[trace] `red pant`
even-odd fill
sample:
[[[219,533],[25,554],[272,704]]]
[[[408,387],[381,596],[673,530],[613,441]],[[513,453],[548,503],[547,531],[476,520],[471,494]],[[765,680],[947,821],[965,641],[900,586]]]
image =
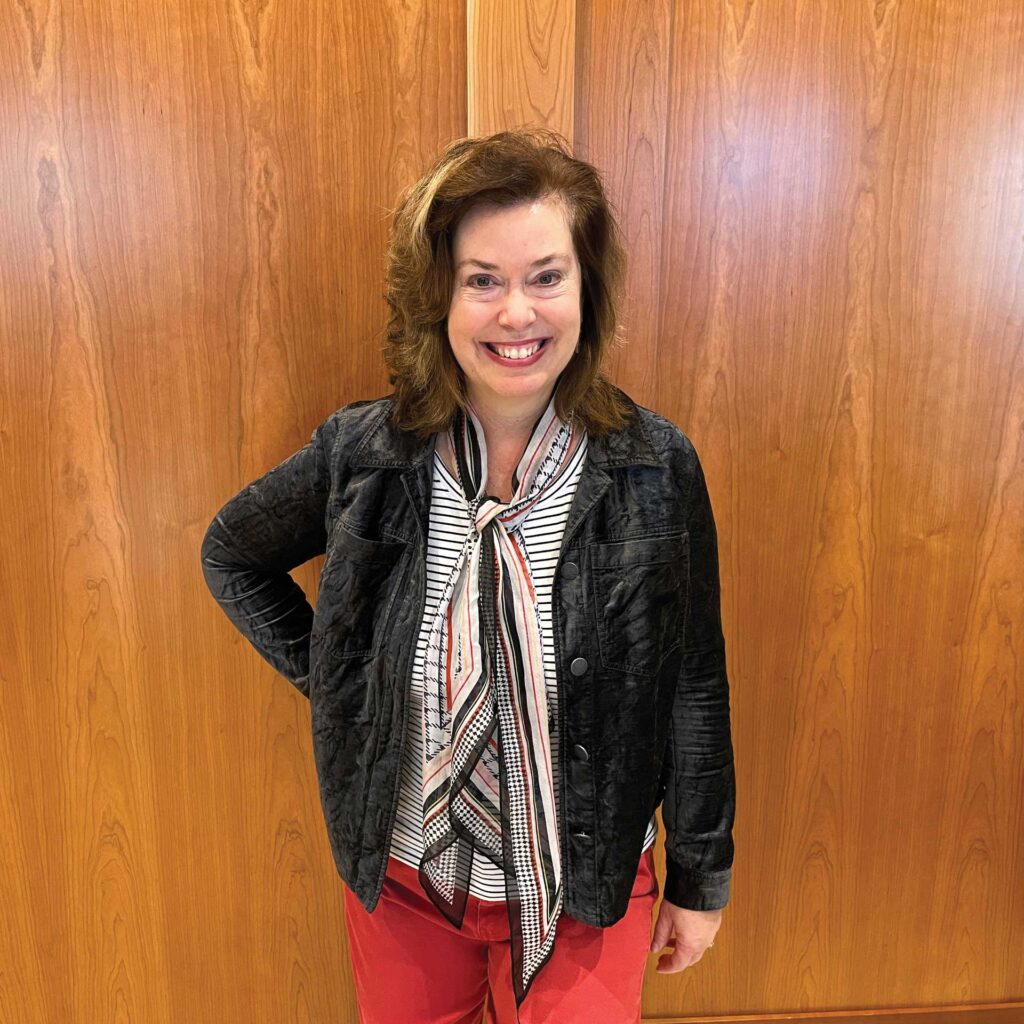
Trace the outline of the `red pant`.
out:
[[[436,909],[420,886],[416,870],[391,857],[379,903],[371,915],[350,892],[345,894],[345,913],[361,1024],[479,1024],[490,989],[489,1023],[515,1024],[517,1017],[511,982],[510,936],[506,905],[469,896],[462,930],[455,929]],[[558,921],[553,954],[536,977],[519,1010],[518,1024],[639,1024],[642,984],[652,930],[652,911],[659,892],[651,848],[643,853],[625,917],[606,929],[588,926],[562,913]]]

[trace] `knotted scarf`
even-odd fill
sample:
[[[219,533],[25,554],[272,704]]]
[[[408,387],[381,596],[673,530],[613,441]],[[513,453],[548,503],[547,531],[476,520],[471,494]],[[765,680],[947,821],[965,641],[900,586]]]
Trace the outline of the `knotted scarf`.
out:
[[[582,426],[563,423],[556,414],[553,397],[535,425],[512,480],[511,501],[486,494],[487,452],[483,428],[473,406],[458,411],[449,429],[438,436],[438,451],[453,467],[470,511],[470,525],[434,618],[424,662],[423,750],[422,777],[424,852],[419,868],[420,883],[437,908],[456,927],[462,927],[474,855],[477,851],[503,870],[510,926],[513,987],[518,1007],[535,976],[551,955],[563,896],[540,623],[522,526],[543,494],[561,478],[586,435]]]

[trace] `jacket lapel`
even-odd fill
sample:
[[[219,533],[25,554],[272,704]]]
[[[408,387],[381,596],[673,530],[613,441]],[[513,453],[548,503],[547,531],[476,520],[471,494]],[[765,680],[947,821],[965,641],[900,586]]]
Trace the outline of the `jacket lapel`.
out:
[[[433,438],[423,439],[410,432],[399,430],[391,419],[393,404],[390,394],[382,404],[381,411],[357,445],[352,458],[352,466],[398,469],[402,471],[403,486],[416,515],[416,522],[425,546],[428,532],[432,477]],[[587,453],[567,520],[562,545],[562,551],[579,525],[608,489],[611,482],[609,470],[634,465],[661,466],[646,430],[638,406],[623,392],[619,392],[633,411],[630,421],[623,429],[588,439]]]

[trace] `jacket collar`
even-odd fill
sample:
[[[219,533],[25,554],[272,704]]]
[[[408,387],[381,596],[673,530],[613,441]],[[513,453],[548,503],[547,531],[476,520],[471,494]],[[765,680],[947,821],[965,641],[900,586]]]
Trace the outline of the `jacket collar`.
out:
[[[404,469],[421,466],[432,448],[432,438],[422,439],[410,432],[399,430],[392,421],[393,395],[388,395],[382,401],[382,407],[357,445],[352,458],[352,466]],[[619,394],[634,413],[625,427],[598,437],[588,438],[587,451],[588,460],[597,467],[607,469],[635,465],[662,465],[653,448],[640,407],[623,391]]]

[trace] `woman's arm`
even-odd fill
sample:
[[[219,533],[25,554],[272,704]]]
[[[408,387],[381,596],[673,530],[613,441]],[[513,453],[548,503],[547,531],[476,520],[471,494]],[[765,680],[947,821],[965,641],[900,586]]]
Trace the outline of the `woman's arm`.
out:
[[[326,550],[325,514],[330,488],[328,432],[334,417],[330,417],[314,429],[308,444],[239,492],[222,507],[208,527],[201,548],[202,571],[210,591],[230,620],[263,658],[308,698],[309,641],[314,613],[303,591],[289,575],[290,570]]]
[[[690,559],[690,587],[684,627],[684,654],[672,713],[662,815],[666,831],[666,870],[665,899],[677,906],[693,910],[714,910],[725,906],[728,900],[734,849],[732,831],[735,808],[735,788],[725,648],[721,625],[717,534],[709,495],[698,455],[687,441],[686,456],[691,482],[687,501]]]

